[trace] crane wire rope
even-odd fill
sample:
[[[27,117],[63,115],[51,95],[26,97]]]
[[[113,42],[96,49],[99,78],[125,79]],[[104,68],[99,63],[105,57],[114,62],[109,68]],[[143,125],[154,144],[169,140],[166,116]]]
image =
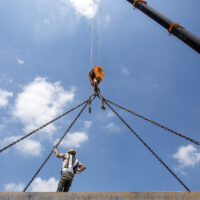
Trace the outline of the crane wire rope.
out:
[[[167,165],[151,148],[138,134],[134,131],[131,127],[117,112],[109,103],[105,100],[106,105],[110,108],[115,115],[117,115],[117,116],[128,128],[140,141],[154,156],[163,166],[167,169],[180,184],[189,192],[190,192],[190,190],[183,182]],[[99,95],[98,97],[100,98]]]
[[[97,61],[99,65],[102,63],[102,21],[101,0],[98,0],[97,10],[94,3],[92,8],[94,12],[92,18],[91,19],[91,37],[90,54],[90,64],[92,68],[96,63]],[[96,13],[95,12],[97,12],[97,18],[95,21],[95,17]],[[97,41],[95,43],[95,36],[97,37]],[[96,29],[97,31],[97,36],[96,33]]]
[[[85,103],[84,107],[81,110],[70,125],[67,130],[60,139],[54,147],[56,147],[57,148],[67,134],[78,119],[82,113],[85,109],[88,104],[89,104],[89,101],[90,97]],[[23,192],[27,192],[26,191],[31,184],[39,173],[44,166],[50,158],[52,156],[53,152],[53,149],[55,148],[53,148],[47,157],[36,172],[26,186],[23,191]],[[96,97],[95,95],[91,101],[92,102]]]
[[[102,63],[102,13],[101,4],[101,0],[98,0],[98,64],[101,65]]]
[[[90,63],[91,67],[93,67],[94,61],[94,16],[92,16],[91,23],[91,39],[90,54]]]
[[[135,112],[128,109],[113,102],[109,100],[104,98],[104,100],[119,108],[124,110],[140,118],[153,124],[165,130],[185,139],[197,145],[200,145],[200,142],[193,139],[180,133],[169,128],[150,119],[147,118]],[[103,96],[101,95],[100,95],[101,97]]]

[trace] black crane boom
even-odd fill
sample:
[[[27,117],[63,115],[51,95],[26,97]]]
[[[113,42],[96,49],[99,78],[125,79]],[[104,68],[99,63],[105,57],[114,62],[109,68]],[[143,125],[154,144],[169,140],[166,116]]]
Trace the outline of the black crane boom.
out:
[[[199,38],[184,28],[178,25],[160,13],[148,5],[146,3],[135,0],[126,0],[133,5],[133,3],[135,7],[151,18],[166,29],[172,34],[199,53],[200,53],[200,38]]]

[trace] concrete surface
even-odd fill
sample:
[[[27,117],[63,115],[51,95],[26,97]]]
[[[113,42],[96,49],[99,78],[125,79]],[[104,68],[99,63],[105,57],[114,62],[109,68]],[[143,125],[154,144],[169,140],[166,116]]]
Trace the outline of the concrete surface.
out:
[[[98,193],[92,192],[79,192],[75,193],[71,192],[67,193],[35,193],[29,192],[25,193],[7,192],[3,192],[1,193],[0,194],[0,200],[200,200],[200,192],[190,192],[192,193],[184,192],[96,192]]]

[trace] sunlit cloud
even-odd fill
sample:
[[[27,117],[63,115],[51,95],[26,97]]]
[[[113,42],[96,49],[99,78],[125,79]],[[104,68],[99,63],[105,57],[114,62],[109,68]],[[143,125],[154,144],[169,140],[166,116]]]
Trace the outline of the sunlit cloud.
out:
[[[16,184],[14,183],[8,183],[10,184],[5,184],[4,187],[4,192],[22,192],[25,186],[23,183]]]
[[[85,129],[89,129],[92,125],[92,121],[84,121],[84,127]]]
[[[39,178],[35,178],[35,179],[31,185],[30,188],[30,192],[55,192],[58,184],[58,180],[57,180],[53,177],[52,177],[47,180],[41,179],[43,178],[37,177]],[[4,185],[4,192],[22,192],[25,187],[26,186],[22,183],[17,184],[15,183],[9,183]]]
[[[53,83],[49,82],[46,78],[36,77],[34,81],[23,87],[23,91],[17,96],[14,107],[13,111],[13,115],[20,120],[23,124],[26,132],[34,129],[51,120],[63,111],[63,108],[69,103],[73,101],[75,94],[75,90],[73,87],[71,90],[67,91],[62,87],[60,82]],[[56,130],[55,125],[51,124],[42,131],[49,133],[51,133]]]
[[[14,148],[16,151],[18,153],[24,156],[31,156],[36,157],[40,155],[41,155],[43,149],[41,143],[35,140],[27,139],[26,139],[15,145]],[[15,141],[20,138],[20,136],[16,137],[17,136],[12,136],[10,137],[5,137],[1,142],[1,147],[7,146],[9,144]]]
[[[68,5],[69,1],[79,15],[84,16],[90,19],[91,18],[95,15],[97,11],[98,3],[101,0],[60,0],[67,5]]]
[[[116,123],[110,122],[112,123],[108,123],[105,127],[109,130],[113,132],[120,132],[120,127],[115,124]]]
[[[0,88],[0,109],[2,107],[6,107],[8,103],[8,99],[13,96],[13,93],[11,92],[5,91],[7,90],[1,90]]]
[[[82,144],[83,144],[88,141],[88,134],[85,132],[75,132],[73,133],[69,133],[67,134],[65,139],[61,142],[60,146],[64,148],[80,148]],[[56,143],[58,140],[57,138]]]
[[[19,65],[23,65],[24,63],[24,61],[18,58],[17,57],[17,61]]]
[[[180,167],[184,168],[187,167],[193,167],[197,165],[198,164],[200,164],[200,153],[197,149],[197,148],[190,144],[186,146],[183,146],[179,147],[178,151],[174,154],[171,156],[178,161]]]
[[[32,184],[30,189],[32,193],[33,192],[55,192],[58,184],[58,180],[57,180],[53,177],[52,177],[47,180],[43,180],[43,179],[39,177],[37,178],[36,178]]]

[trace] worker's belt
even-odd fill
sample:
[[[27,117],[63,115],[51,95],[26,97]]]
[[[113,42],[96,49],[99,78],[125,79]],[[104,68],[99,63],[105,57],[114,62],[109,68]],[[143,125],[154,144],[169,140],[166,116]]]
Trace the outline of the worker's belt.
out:
[[[72,168],[62,168],[62,172],[69,172],[73,174],[74,174],[74,172]]]

